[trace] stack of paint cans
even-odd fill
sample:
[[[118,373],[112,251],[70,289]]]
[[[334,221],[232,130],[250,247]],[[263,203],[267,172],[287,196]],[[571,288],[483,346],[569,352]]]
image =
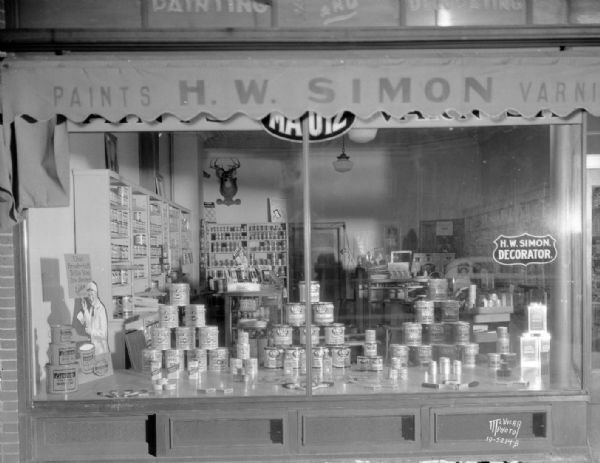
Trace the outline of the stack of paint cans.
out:
[[[51,325],[50,362],[46,365],[47,381],[47,392],[53,394],[62,394],[77,391],[78,387],[78,366],[77,348],[75,342],[73,342],[74,330],[71,325]]]
[[[332,323],[332,324],[324,327],[326,349],[323,356],[316,358],[316,354],[320,355],[320,351],[315,354],[315,351],[313,347],[313,367],[318,366],[322,364],[325,368],[327,362],[331,359],[331,366],[337,368],[343,368],[350,367],[351,360],[350,349],[346,344],[345,325],[341,323]]]
[[[310,295],[310,299],[311,303],[318,302],[320,301],[320,283],[317,281],[310,281],[309,291]],[[306,302],[306,281],[300,281],[298,287],[299,285],[299,301],[302,303]]]
[[[177,381],[184,377],[193,381],[197,380],[202,372],[207,371],[208,367],[208,359],[207,352],[218,348],[218,327],[205,325],[205,307],[201,304],[190,304],[189,297],[189,285],[182,283],[170,284],[169,293],[169,304],[160,304],[158,311],[158,324],[150,329],[151,337],[150,346],[142,351],[143,370],[149,372],[153,381],[155,392],[163,390],[172,390],[176,388]]]
[[[363,355],[357,356],[357,365],[359,370],[363,370],[379,372],[383,371],[383,357],[378,354],[378,346],[376,338],[376,330],[372,329],[365,329],[365,339],[363,345]]]
[[[231,358],[230,363],[231,372],[234,376],[234,380],[239,381],[247,381],[250,379],[255,378],[258,373],[258,362],[257,358],[251,356],[250,340],[250,336],[248,332],[242,330],[238,331],[238,336],[236,346],[236,357]]]
[[[302,346],[296,346],[288,345],[283,348],[283,352],[282,367],[285,375],[306,374],[306,349]]]
[[[488,353],[488,367],[495,372],[498,378],[509,378],[513,375],[513,371],[516,367],[516,363],[517,353],[511,353],[510,344],[510,338],[507,327],[503,326],[499,326],[496,330],[497,337],[496,344],[496,351],[493,353]]]
[[[406,380],[408,376],[409,350],[408,346],[403,344],[389,344],[390,368],[390,378],[396,378],[402,380]],[[393,370],[397,373],[392,373]]]
[[[403,344],[408,347],[409,357],[409,364],[413,366],[418,366],[427,365],[431,360],[431,344],[423,344],[423,331],[422,324],[417,322],[404,322],[402,325],[402,332]]]

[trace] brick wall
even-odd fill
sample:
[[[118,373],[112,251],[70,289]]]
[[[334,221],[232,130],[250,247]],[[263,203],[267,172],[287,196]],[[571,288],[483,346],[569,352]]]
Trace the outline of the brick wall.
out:
[[[18,463],[19,457],[17,375],[16,310],[13,243],[12,232],[0,231],[0,463]]]

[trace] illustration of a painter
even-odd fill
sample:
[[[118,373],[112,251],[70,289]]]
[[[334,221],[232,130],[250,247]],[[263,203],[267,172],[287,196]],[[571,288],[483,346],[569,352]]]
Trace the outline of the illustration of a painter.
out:
[[[108,324],[107,311],[104,305],[100,300],[98,296],[98,288],[96,282],[90,282],[86,287],[85,295],[82,299],[82,306],[81,311],[77,314],[77,318],[84,328],[87,335],[89,335],[91,342],[94,346],[96,355],[104,354],[109,352],[108,339]]]

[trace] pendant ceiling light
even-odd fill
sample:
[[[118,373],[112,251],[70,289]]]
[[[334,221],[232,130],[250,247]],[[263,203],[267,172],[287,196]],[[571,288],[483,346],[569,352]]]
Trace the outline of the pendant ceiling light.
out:
[[[348,133],[349,139],[356,143],[366,143],[372,141],[376,137],[378,130],[377,128],[352,128]]]
[[[341,172],[341,173],[350,171],[353,167],[353,163],[350,159],[345,152],[345,140],[343,135],[342,138],[342,151],[341,153],[332,164],[334,168],[337,172]]]

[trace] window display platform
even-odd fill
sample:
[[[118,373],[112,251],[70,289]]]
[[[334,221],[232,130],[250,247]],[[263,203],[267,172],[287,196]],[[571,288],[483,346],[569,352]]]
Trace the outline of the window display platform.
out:
[[[156,457],[167,457],[173,461],[238,461],[242,455],[245,461],[354,461],[359,458],[381,461],[422,461],[425,456],[447,459],[460,454],[455,460],[549,461],[568,461],[587,452],[585,433],[587,395],[577,390],[562,390],[558,393],[541,392],[515,385],[500,384],[485,376],[485,369],[477,367],[463,373],[464,381],[480,381],[464,391],[450,393],[446,390],[421,387],[426,367],[416,367],[410,370],[408,381],[393,383],[382,374],[359,371],[352,368],[336,371],[313,390],[313,398],[307,397],[301,378],[285,376],[282,369],[260,370],[254,381],[236,382],[231,375],[205,372],[198,381],[178,380],[176,389],[157,393],[150,389],[152,382],[145,374],[119,370],[111,377],[81,385],[76,392],[66,395],[41,395],[29,419],[33,432],[31,442],[32,461],[96,461],[111,458],[118,461],[155,461]],[[506,422],[511,426],[491,427]]]
[[[186,373],[181,373],[180,377],[169,381],[174,387],[155,390],[149,373],[142,373],[131,370],[118,370],[110,377],[79,385],[78,390],[67,394],[54,394],[39,392],[35,401],[79,401],[103,399],[107,400],[149,398],[163,399],[168,398],[199,398],[269,396],[306,396],[306,375],[295,372],[287,374],[281,369],[267,369],[261,368],[255,378],[247,378],[243,380],[230,373],[202,372],[197,379],[189,379]],[[509,378],[497,379],[494,371],[482,366],[463,368],[461,381],[444,381],[440,378],[434,382],[428,379],[428,366],[409,367],[407,379],[391,378],[387,366],[381,372],[361,371],[354,366],[350,368],[335,368],[330,372],[323,372],[317,368],[313,372],[313,396],[409,393],[504,393],[516,391],[538,391],[551,389],[553,385],[538,377],[527,379],[521,378],[518,372]],[[578,381],[574,377],[571,385],[562,385],[562,389],[578,390]],[[43,381],[39,391],[46,391]]]

